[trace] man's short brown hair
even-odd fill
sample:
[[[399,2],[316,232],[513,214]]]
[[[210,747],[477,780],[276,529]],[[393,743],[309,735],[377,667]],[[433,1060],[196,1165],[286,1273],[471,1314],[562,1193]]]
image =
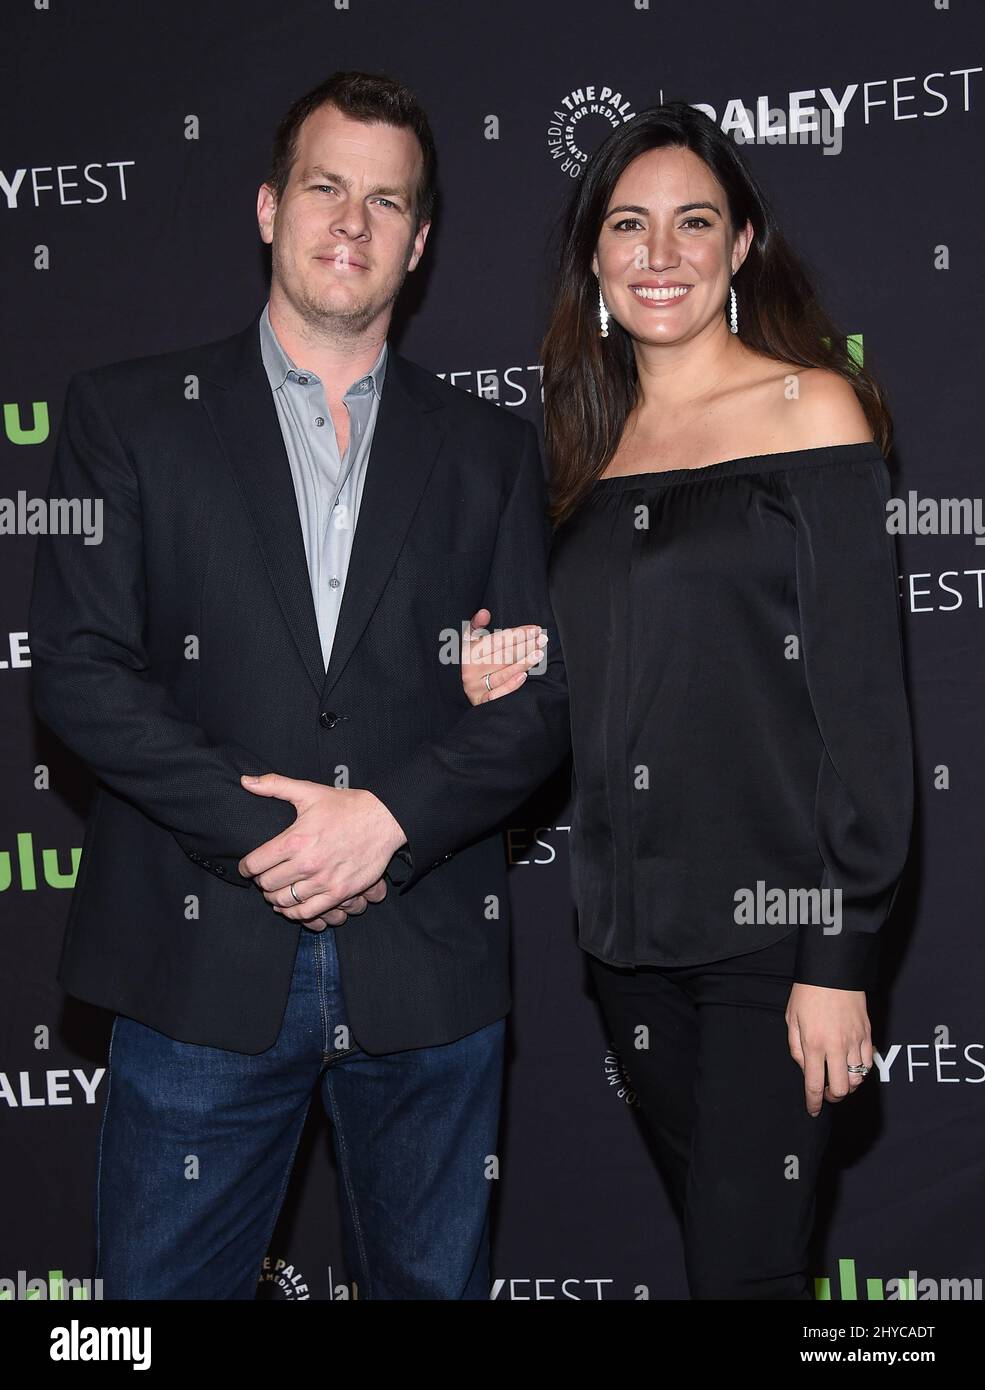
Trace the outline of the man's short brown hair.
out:
[[[436,153],[432,133],[426,116],[413,93],[402,83],[390,77],[357,71],[336,71],[325,81],[297,100],[279,122],[274,137],[268,182],[274,190],[278,203],[283,198],[297,154],[298,135],[305,118],[324,105],[330,104],[352,119],[381,123],[412,130],[419,142],[423,158],[423,167],[414,207],[417,225],[432,220],[436,194]]]

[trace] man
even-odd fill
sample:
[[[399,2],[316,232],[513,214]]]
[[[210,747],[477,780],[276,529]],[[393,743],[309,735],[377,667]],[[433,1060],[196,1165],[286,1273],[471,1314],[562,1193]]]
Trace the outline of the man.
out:
[[[42,539],[30,617],[37,712],[98,777],[57,978],[70,993],[115,1011],[96,1191],[97,1269],[106,1298],[252,1298],[315,1084],[332,1119],[348,1259],[363,1298],[487,1298],[489,1159],[495,1153],[505,1015],[509,1011],[507,875],[497,825],[561,763],[569,748],[567,695],[559,652],[511,699],[470,706],[455,662],[441,660],[440,635],[485,605],[503,626],[538,615],[549,628],[543,476],[533,426],[440,381],[386,345],[394,297],[423,254],[434,196],[434,147],[424,112],[396,81],[340,72],[292,106],[276,132],[271,180],[260,189],[257,220],[273,254],[270,299],[245,330],[224,341],[81,372],[70,380],[48,495],[104,498],[104,543],[90,548],[74,535]]]

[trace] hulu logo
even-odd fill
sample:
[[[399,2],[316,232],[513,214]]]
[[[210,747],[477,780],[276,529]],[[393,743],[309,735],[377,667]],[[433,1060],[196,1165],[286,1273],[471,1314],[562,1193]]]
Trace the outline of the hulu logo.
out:
[[[850,361],[860,368],[863,364],[863,336],[860,332],[856,334],[847,334],[845,342],[847,355]],[[826,337],[821,338],[825,345],[830,345],[830,338]]]
[[[840,1296],[842,1301],[858,1301],[858,1296],[854,1259],[839,1259],[838,1264],[839,1274]],[[885,1296],[882,1278],[866,1278],[866,1296],[867,1301],[882,1301]],[[815,1277],[815,1299],[823,1301],[831,1301],[831,1280],[827,1277]],[[895,1296],[902,1300],[916,1300],[916,1293],[913,1279],[903,1279],[893,1282],[899,1284],[899,1290]]]
[[[50,430],[47,401],[34,401],[32,405],[32,423],[26,427],[22,422],[22,413],[18,403],[3,402],[3,419],[6,438],[12,443],[20,445],[34,445],[42,443],[48,438]]]
[[[878,1278],[865,1278],[865,1297],[867,1301],[897,1300],[902,1301],[930,1300],[953,1301],[982,1300],[982,1279],[953,1277],[941,1278],[921,1277],[916,1270],[910,1270],[907,1276],[891,1278],[885,1282]],[[859,1301],[859,1296],[854,1259],[838,1259],[840,1301]],[[827,1277],[815,1277],[815,1299],[821,1301],[832,1301],[831,1280]]]
[[[23,891],[35,891],[38,887],[38,868],[32,833],[17,833],[15,855],[6,850],[0,852],[0,892],[8,890],[14,884],[16,871],[17,886]],[[63,873],[59,866],[59,852],[54,849],[41,850],[41,871],[44,883],[51,888],[70,889],[74,887],[81,855],[81,847],[71,849],[71,870]]]
[[[11,1301],[15,1300],[34,1301],[48,1300],[53,1301],[88,1301],[91,1297],[89,1288],[95,1287],[95,1297],[102,1299],[102,1280],[66,1278],[61,1270],[48,1271],[47,1280],[40,1277],[28,1278],[25,1270],[19,1270],[16,1279],[0,1278],[0,1301]]]

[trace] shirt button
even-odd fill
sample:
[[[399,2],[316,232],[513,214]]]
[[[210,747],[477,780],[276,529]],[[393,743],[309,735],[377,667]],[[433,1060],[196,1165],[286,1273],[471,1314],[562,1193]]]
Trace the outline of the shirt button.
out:
[[[314,424],[317,426],[323,426],[325,423],[324,417],[316,417],[314,420]]]
[[[329,582],[330,587],[334,589],[338,588],[340,585],[340,581],[337,577],[333,576]]]
[[[299,376],[298,380],[300,384],[308,384],[308,376]]]

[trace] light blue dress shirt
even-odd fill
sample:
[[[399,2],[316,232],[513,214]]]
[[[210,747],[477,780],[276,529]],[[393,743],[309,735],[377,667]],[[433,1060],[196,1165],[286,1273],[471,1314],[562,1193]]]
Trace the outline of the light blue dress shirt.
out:
[[[260,316],[260,349],[271,388],[293,478],[325,669],[329,666],[382,392],[388,347],[385,340],[372,370],[348,387],[344,397],[350,419],[350,437],[344,458],[340,458],[337,438],[321,378],[311,371],[296,366],[281,345],[269,322],[269,300]]]

